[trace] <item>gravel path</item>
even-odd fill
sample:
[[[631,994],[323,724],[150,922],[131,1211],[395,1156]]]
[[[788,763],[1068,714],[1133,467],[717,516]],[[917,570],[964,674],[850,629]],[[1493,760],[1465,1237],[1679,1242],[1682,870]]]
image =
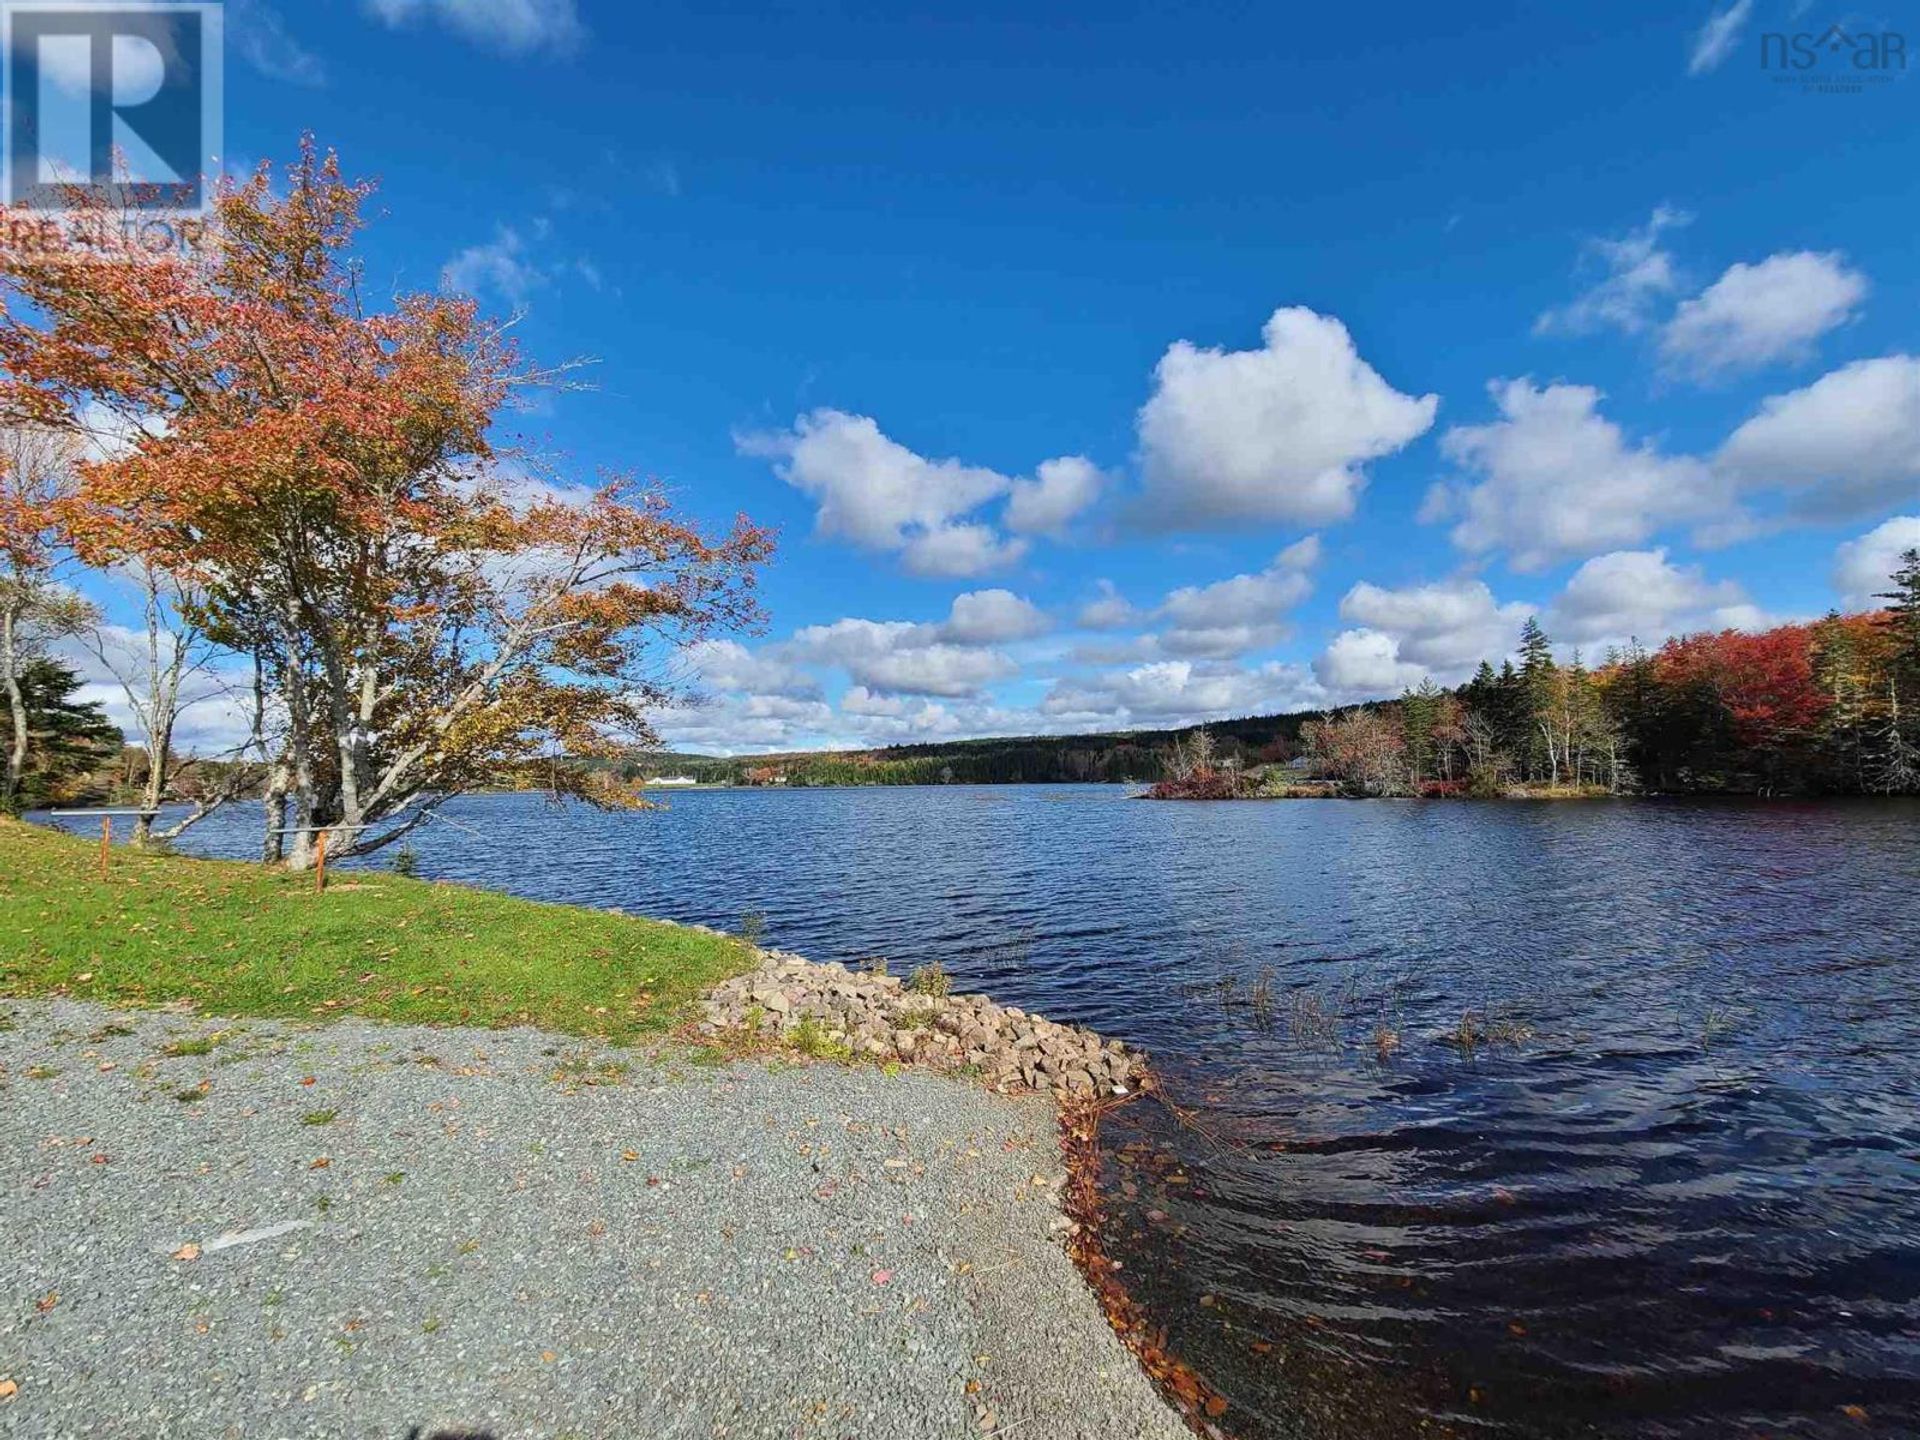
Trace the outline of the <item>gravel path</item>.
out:
[[[989,1433],[1130,1440],[1187,1435],[1111,1333],[1058,1241],[1059,1159],[1050,1107],[919,1074],[748,1063],[706,1068],[676,1056],[593,1050],[549,1034],[211,1020],[173,1012],[118,1013],[81,1003],[0,1001],[0,1435],[44,1437],[403,1437],[440,1431],[508,1437],[976,1437]]]

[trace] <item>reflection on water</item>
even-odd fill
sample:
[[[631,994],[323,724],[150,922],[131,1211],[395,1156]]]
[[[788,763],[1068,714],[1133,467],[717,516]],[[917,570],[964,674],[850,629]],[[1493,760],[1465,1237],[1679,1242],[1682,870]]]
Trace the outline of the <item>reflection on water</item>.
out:
[[[1920,809],[1910,804],[1133,803],[1104,786],[685,793],[647,815],[556,812],[530,796],[461,801],[417,839],[421,872],[536,896],[729,926],[760,910],[770,941],[824,959],[887,955],[897,971],[937,957],[965,986],[1148,1046],[1182,1115],[1151,1103],[1124,1108],[1104,1128],[1119,1258],[1167,1323],[1172,1347],[1231,1398],[1230,1427],[1274,1436],[1920,1434]],[[236,811],[195,834],[191,848],[250,855],[257,818]]]

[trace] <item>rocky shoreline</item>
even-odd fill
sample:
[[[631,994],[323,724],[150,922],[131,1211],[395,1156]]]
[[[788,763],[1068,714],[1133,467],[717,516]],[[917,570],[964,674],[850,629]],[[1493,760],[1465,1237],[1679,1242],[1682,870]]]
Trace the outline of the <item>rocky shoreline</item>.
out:
[[[994,1092],[1055,1094],[1059,1098],[1088,1100],[1132,1094],[1149,1083],[1143,1056],[1123,1042],[1106,1039],[1085,1028],[1059,1024],[979,995],[951,995],[886,974],[813,961],[778,950],[763,950],[758,968],[716,986],[702,1003],[698,1032],[709,1037],[736,1035],[781,1039],[817,1053],[880,1063],[909,1063],[939,1071],[972,1075]]]

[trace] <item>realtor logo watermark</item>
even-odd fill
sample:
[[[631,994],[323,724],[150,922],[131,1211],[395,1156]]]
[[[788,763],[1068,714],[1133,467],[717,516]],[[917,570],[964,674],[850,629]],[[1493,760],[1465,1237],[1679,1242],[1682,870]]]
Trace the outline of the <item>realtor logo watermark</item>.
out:
[[[1768,32],[1761,35],[1761,68],[1778,84],[1794,85],[1808,92],[1837,94],[1862,93],[1868,86],[1889,84],[1908,69],[1907,40],[1900,31],[1849,30],[1834,23],[1822,31]]]
[[[214,0],[0,0],[0,32],[5,78],[4,191],[10,209],[0,243],[12,248],[40,245],[123,251],[129,259],[196,248],[206,239],[221,146],[224,58],[223,6]]]

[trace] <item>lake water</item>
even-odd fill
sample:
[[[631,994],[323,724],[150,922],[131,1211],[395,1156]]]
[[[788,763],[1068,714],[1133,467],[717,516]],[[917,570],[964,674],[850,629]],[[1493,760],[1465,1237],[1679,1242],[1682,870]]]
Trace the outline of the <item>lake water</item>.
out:
[[[1914,804],[1318,802],[1147,805],[1107,786],[684,792],[658,813],[601,816],[517,795],[463,800],[416,837],[421,872],[518,893],[726,926],[761,911],[769,942],[826,960],[886,955],[895,972],[938,958],[965,987],[1141,1043],[1155,1058],[1170,1100],[1122,1107],[1103,1126],[1116,1253],[1181,1355],[1230,1399],[1227,1427],[1247,1436],[1780,1436],[1920,1433],[1920,813]],[[250,856],[258,813],[216,817],[188,848]]]

